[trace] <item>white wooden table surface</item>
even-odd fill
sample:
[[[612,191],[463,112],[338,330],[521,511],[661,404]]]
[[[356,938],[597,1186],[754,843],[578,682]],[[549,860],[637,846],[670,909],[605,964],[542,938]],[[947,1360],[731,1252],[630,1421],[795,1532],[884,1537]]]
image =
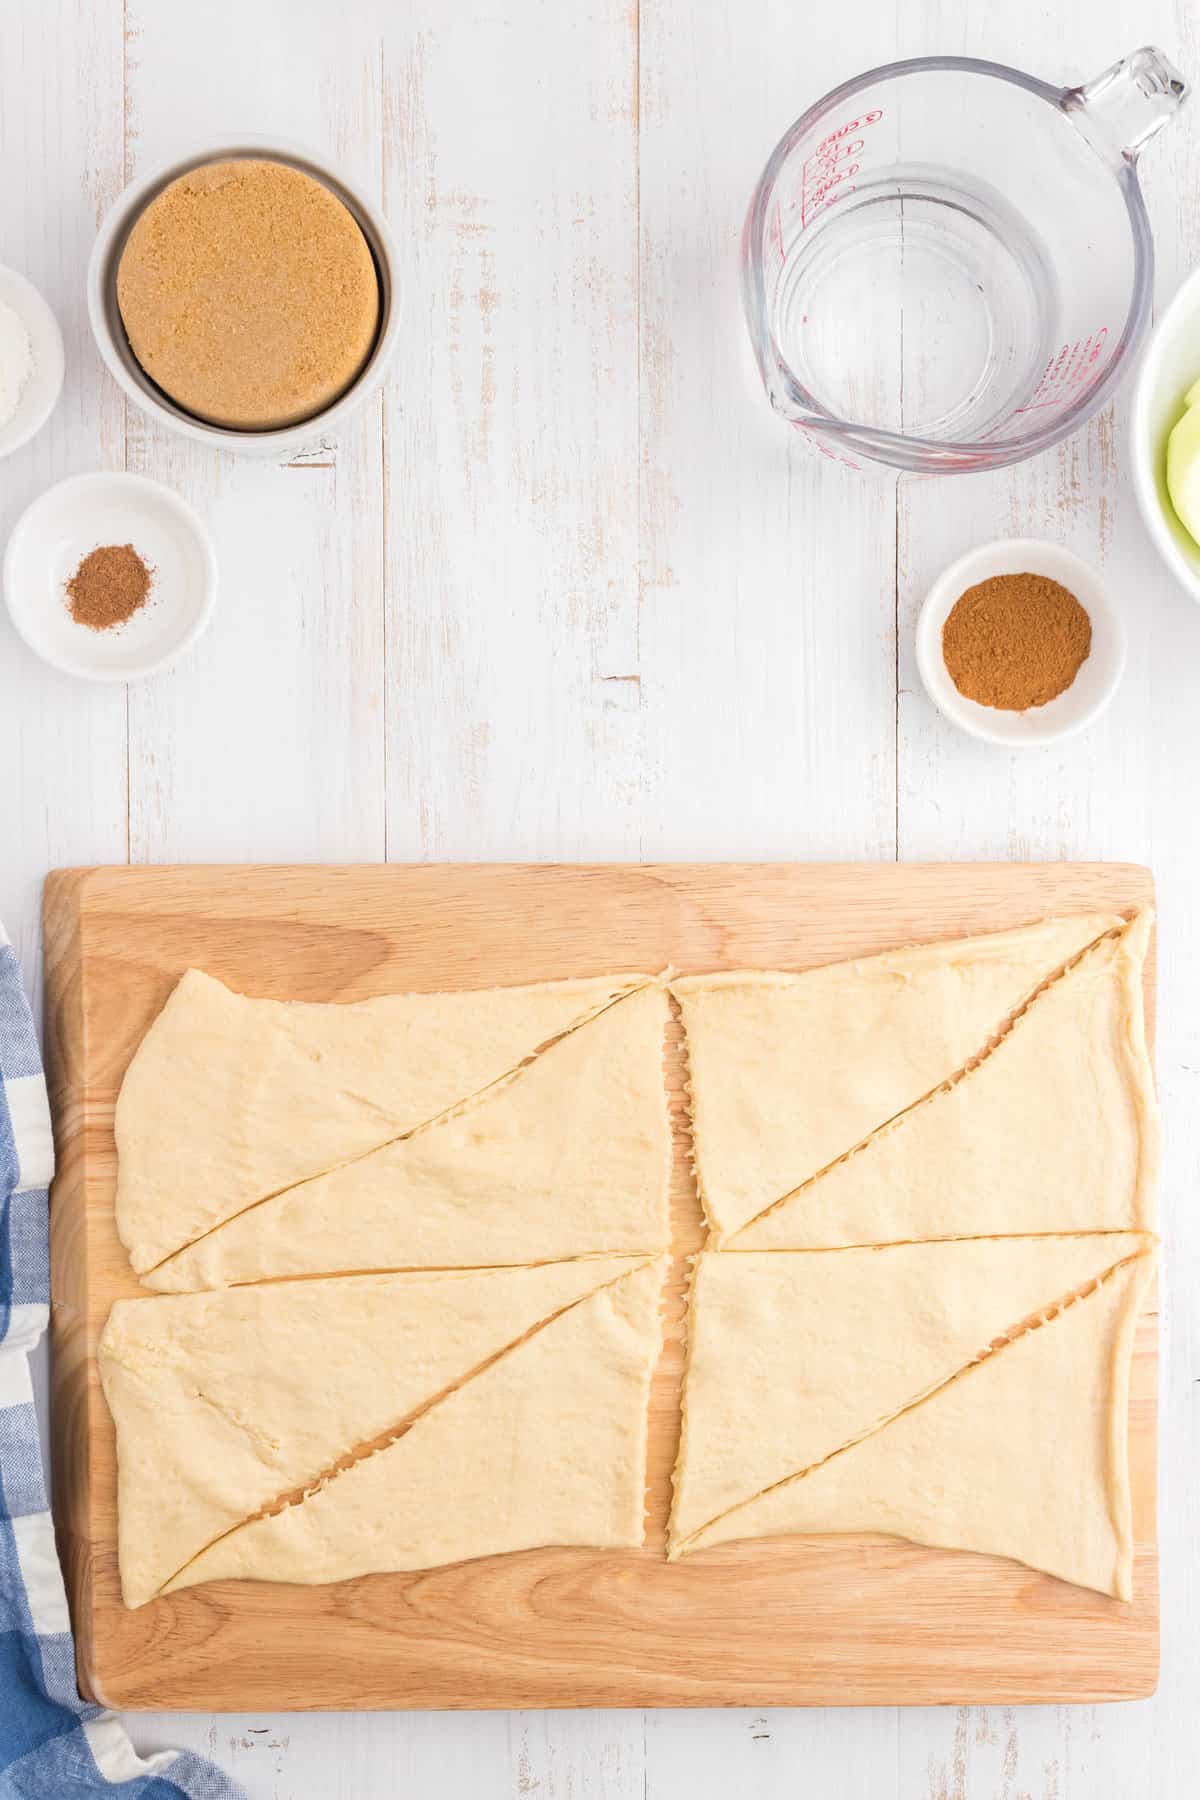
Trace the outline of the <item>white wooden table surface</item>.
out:
[[[0,913],[37,984],[41,877],[55,864],[195,860],[1114,857],[1152,862],[1161,885],[1160,1073],[1169,1129],[1163,1416],[1163,1676],[1156,1700],[1123,1708],[523,1715],[139,1716],[129,1721],[139,1747],[187,1743],[212,1752],[258,1797],[685,1800],[743,1792],[799,1800],[1185,1800],[1200,1766],[1197,1413],[1200,1390],[1198,1155],[1200,615],[1156,565],[1127,480],[1125,397],[1060,450],[995,477],[868,482],[816,457],[773,419],[748,377],[735,289],[736,240],[748,191],[773,142],[800,109],[836,81],[888,58],[938,50],[992,56],[1061,82],[1082,79],[1139,42],[1154,41],[1200,78],[1195,0],[1010,0],[994,8],[941,0],[456,0],[9,0],[0,37],[0,255],[43,287],[65,326],[69,375],[58,414],[31,446],[2,465],[0,535],[48,482],[91,467],[129,467],[174,484],[206,514],[217,539],[222,587],[215,625],[184,666],[140,686],[87,688],[42,668],[0,623]],[[204,142],[249,131],[285,135],[330,150],[386,209],[401,247],[403,340],[389,391],[339,437],[287,463],[222,460],[152,430],[105,376],[86,330],[82,274],[97,223],[125,181]],[[911,658],[914,611],[937,569],[977,541],[1017,532],[1059,539],[1102,565],[1128,609],[1132,654],[1121,694],[1101,724],[1064,748],[1009,757],[955,735],[924,700]],[[1156,232],[1160,305],[1200,253],[1200,99],[1145,154],[1144,182]]]

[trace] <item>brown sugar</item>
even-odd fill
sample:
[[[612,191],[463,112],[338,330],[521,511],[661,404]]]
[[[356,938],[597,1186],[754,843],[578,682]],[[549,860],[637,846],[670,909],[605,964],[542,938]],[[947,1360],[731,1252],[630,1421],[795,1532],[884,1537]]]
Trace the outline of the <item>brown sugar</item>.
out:
[[[331,404],[358,376],[372,349],[379,325],[380,301],[376,269],[364,235],[346,206],[318,180],[287,164],[258,158],[209,163],[178,178],[153,199],[136,221],[119,261],[117,301],[132,351],[145,372],[181,408],[212,424],[262,431],[301,422]]]
[[[1050,578],[1030,573],[999,575],[968,588],[956,601],[945,622],[942,634],[943,655],[948,673],[963,696],[990,708],[1019,711],[1046,704],[1069,688],[1091,649],[1092,627],[1087,611],[1070,591]]]

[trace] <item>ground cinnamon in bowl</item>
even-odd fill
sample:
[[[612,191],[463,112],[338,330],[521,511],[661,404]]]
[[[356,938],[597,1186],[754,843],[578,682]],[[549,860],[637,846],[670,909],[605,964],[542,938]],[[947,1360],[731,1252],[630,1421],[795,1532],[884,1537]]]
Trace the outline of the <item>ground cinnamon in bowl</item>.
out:
[[[109,630],[122,625],[144,606],[150,595],[154,572],[131,544],[100,546],[88,553],[65,585],[69,612],[76,622],[97,631]]]
[[[1068,589],[1048,577],[1027,572],[995,576],[966,589],[955,602],[942,629],[942,652],[947,672],[963,696],[990,708],[1019,711],[1044,705],[1069,689],[1091,649],[1092,625],[1088,612]]]

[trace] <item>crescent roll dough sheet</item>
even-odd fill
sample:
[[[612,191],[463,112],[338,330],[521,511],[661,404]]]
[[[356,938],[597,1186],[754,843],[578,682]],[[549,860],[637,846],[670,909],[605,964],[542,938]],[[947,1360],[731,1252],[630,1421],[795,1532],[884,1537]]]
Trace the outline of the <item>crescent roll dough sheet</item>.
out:
[[[1139,1232],[952,1241],[826,1251],[707,1253],[697,1258],[690,1310],[683,1429],[671,1523],[671,1555],[715,1540],[711,1528],[762,1493],[868,1436],[988,1351],[988,1347],[1098,1278],[1152,1241]]]
[[[718,974],[674,981],[687,1040],[698,1184],[716,1247],[776,1202],[942,1083],[978,1054],[1036,988],[1095,939],[1124,921],[1110,914],[1048,920],[1014,931],[905,949],[794,975],[775,973]]]
[[[730,1249],[763,1250],[1054,1231],[1153,1229],[1159,1124],[1144,1033],[1142,975],[1152,916],[1143,912],[1118,934],[1099,939],[1065,974],[1039,993],[993,1050],[960,1079],[920,1101],[856,1150],[745,1226],[729,1242]]]
[[[167,1589],[227,1578],[314,1583],[337,1581],[375,1571],[410,1570],[546,1545],[637,1546],[644,1540],[647,1411],[651,1376],[661,1348],[659,1296],[665,1265],[660,1259],[603,1288],[532,1335],[427,1411],[396,1442],[354,1463],[298,1503],[236,1528],[182,1569]]]
[[[399,1425],[408,1415],[459,1383],[546,1319],[639,1266],[633,1258],[595,1258],[531,1269],[388,1275],[283,1283],[231,1292],[119,1301],[112,1310],[98,1349],[101,1380],[117,1429],[119,1477],[119,1556],[125,1604],[139,1606],[209,1543],[283,1493],[313,1480],[356,1447]]]
[[[115,1127],[118,1152],[117,1226],[135,1270],[142,1272],[255,1201],[363,1154],[455,1107],[503,1077],[548,1040],[571,1028],[646,977],[616,976],[490,991],[390,996],[343,1005],[247,999],[196,969],[185,973],[131,1060],[118,1098]]]
[[[1067,1581],[1125,1600],[1131,1597],[1134,1546],[1127,1461],[1128,1383],[1136,1319],[1154,1257],[1148,1252],[1113,1270],[1098,1287],[960,1374],[954,1381],[810,1472],[762,1494],[718,1520],[686,1546],[695,1551],[727,1540],[798,1533],[881,1532],[924,1544],[1007,1557]]]
[[[472,1108],[244,1211],[144,1277],[156,1289],[181,1291],[249,1282],[270,1276],[386,1269],[536,1262],[597,1252],[655,1253],[669,1243],[670,1129],[663,1075],[663,1041],[669,1009],[664,989],[654,983],[631,993],[564,1037]]]

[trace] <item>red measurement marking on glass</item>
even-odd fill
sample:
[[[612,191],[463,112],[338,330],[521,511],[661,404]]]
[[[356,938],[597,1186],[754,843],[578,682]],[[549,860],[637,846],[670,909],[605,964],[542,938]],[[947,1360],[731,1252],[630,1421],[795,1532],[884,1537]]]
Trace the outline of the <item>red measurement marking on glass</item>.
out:
[[[802,164],[799,192],[790,203],[791,207],[799,206],[801,231],[818,212],[853,192],[852,178],[862,167],[855,159],[864,149],[865,139],[855,135],[882,119],[882,109],[874,109],[846,122],[824,138]]]
[[[803,435],[810,446],[825,458],[857,471],[861,471],[861,463],[830,447],[806,421],[792,420],[793,427]]]
[[[1059,406],[1090,379],[1094,366],[1100,359],[1108,333],[1108,327],[1104,326],[1084,339],[1065,344],[1047,363],[1032,397],[1023,407],[1016,409],[1017,414]]]
[[[781,265],[787,261],[784,246],[781,204],[777,199],[773,208],[769,233],[769,241],[778,256]]]

